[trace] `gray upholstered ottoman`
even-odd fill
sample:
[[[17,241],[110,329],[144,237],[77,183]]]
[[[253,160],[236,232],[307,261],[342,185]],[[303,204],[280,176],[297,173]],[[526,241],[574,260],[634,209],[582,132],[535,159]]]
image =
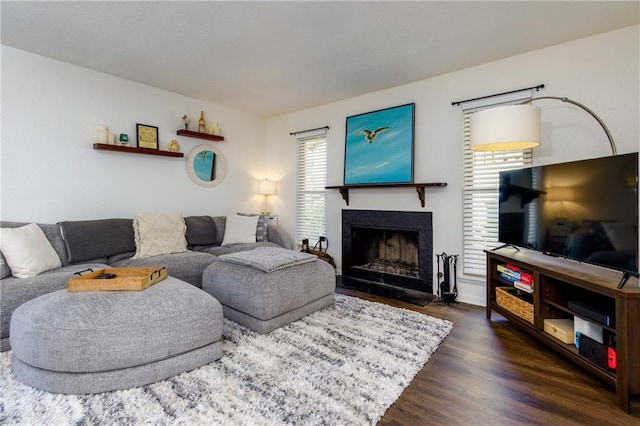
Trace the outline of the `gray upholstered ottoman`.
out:
[[[221,261],[214,263],[205,269],[203,276],[203,289],[220,301],[223,307],[224,316],[259,333],[267,333],[333,303],[336,281],[334,268],[325,262],[319,260],[268,273],[248,266]]]
[[[10,328],[10,340],[13,353],[13,371],[19,379],[30,386],[56,393],[77,394],[95,393],[144,385],[199,367],[220,358],[222,354],[221,340],[223,324],[222,307],[216,299],[192,285],[172,277],[167,278],[143,291],[85,292],[74,293],[61,290],[38,297],[22,305],[13,312]]]

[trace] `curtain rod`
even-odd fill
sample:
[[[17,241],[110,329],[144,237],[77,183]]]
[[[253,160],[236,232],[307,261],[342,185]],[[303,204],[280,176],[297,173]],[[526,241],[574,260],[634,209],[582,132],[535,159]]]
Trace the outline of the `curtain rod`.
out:
[[[309,129],[301,131],[291,132],[290,135],[296,135],[302,133],[318,130],[322,130],[324,129],[329,130],[330,128],[329,126],[325,126],[323,127],[316,128],[312,129]]]
[[[485,96],[470,99],[459,101],[452,102],[452,106],[457,106],[463,103],[478,100],[509,94],[516,93],[528,90],[534,89],[538,91],[546,86],[543,84],[539,84],[539,85],[511,91]]]

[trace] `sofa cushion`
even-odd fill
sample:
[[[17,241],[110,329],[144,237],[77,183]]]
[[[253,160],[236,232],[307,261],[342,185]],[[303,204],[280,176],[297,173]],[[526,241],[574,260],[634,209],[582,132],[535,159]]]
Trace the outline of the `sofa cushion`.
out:
[[[184,218],[186,226],[186,234],[187,244],[190,246],[213,245],[219,242],[218,239],[216,224],[211,216],[189,216]]]
[[[166,267],[169,275],[189,283],[200,288],[202,287],[202,274],[205,268],[211,264],[217,261],[217,257],[211,254],[202,252],[187,252],[185,253],[178,253],[139,258],[134,258],[122,259],[109,264],[113,267],[121,268],[126,267]]]
[[[116,254],[126,252],[135,251],[133,224],[133,219],[119,219],[106,219],[82,221],[70,221],[60,222],[69,255],[69,262],[74,263],[83,262],[95,259],[107,257]]]
[[[180,213],[162,213],[158,214],[152,213],[150,214],[138,214],[134,219],[134,239],[136,247],[136,253],[133,258],[139,258],[166,254],[187,252],[186,227],[183,217]]]
[[[17,228],[1,228],[0,247],[11,270],[14,277],[19,278],[28,278],[38,275],[43,272],[61,267],[61,260],[42,230],[36,223]]]

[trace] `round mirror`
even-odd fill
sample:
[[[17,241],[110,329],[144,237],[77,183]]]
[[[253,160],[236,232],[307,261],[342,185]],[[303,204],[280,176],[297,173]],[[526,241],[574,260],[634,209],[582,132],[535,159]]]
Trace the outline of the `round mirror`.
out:
[[[187,159],[187,171],[191,179],[197,184],[206,187],[214,187],[221,183],[225,178],[227,171],[227,164],[224,155],[217,149],[211,145],[201,145],[194,148],[190,153]]]

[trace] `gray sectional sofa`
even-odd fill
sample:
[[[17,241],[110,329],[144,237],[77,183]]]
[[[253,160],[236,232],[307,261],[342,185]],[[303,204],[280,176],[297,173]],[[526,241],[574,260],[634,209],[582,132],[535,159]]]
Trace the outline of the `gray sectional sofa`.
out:
[[[61,260],[62,267],[41,274],[31,278],[14,278],[4,259],[0,257],[0,351],[10,350],[9,333],[11,315],[23,303],[42,295],[66,288],[67,280],[77,272],[90,268],[94,270],[111,267],[133,267],[166,266],[171,276],[202,289],[202,273],[208,266],[217,261],[217,256],[228,253],[250,250],[260,246],[273,246],[291,249],[292,245],[289,236],[281,227],[270,225],[267,229],[267,236],[256,243],[221,245],[225,230],[226,217],[192,216],[185,218],[186,236],[189,252],[169,254],[142,258],[133,258],[136,250],[134,236],[133,219],[104,219],[84,221],[66,221],[55,224],[39,224]],[[23,226],[28,223],[2,221],[0,227],[11,228]]]

